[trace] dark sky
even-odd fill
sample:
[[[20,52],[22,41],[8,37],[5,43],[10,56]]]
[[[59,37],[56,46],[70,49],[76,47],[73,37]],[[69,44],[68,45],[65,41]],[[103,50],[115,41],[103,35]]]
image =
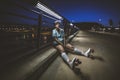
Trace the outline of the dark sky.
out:
[[[120,19],[120,5],[119,0],[41,0],[44,2],[49,6],[62,15],[71,21],[76,22],[99,22],[105,25],[108,25],[108,20],[111,19],[113,20],[115,26],[117,26]]]

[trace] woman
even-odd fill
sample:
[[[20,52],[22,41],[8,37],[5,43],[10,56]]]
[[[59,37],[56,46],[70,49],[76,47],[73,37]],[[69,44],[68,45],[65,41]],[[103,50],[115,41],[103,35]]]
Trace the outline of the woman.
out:
[[[52,31],[53,43],[54,47],[60,52],[61,56],[65,62],[69,65],[69,67],[73,69],[75,65],[76,58],[75,57],[71,60],[70,60],[65,51],[66,50],[68,50],[77,54],[86,56],[87,57],[90,55],[91,51],[90,47],[85,53],[82,51],[81,51],[78,49],[74,47],[69,43],[65,44],[64,43],[65,38],[63,37],[65,37],[64,34],[64,30],[60,28],[60,22],[59,21],[55,21],[55,27]]]

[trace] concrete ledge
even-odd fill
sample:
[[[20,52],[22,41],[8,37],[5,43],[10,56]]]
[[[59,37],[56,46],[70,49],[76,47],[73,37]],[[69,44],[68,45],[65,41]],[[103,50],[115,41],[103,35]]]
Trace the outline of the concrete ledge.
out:
[[[58,55],[57,51],[55,52],[54,53],[50,55],[40,63],[39,67],[24,80],[37,80],[43,73],[50,65],[56,58]]]
[[[41,71],[42,69],[45,70],[42,68],[45,68],[45,66],[43,67],[43,63],[44,65],[47,59],[48,61],[50,57],[53,57],[58,54],[55,53],[57,52],[56,49],[55,49],[51,47],[52,48],[50,48],[46,50],[45,49],[38,52],[34,53],[34,56],[33,54],[25,57],[18,61],[17,62],[17,63],[12,64],[14,65],[9,65],[5,67],[5,68],[1,70],[0,75],[2,75],[0,78],[0,80],[25,80],[30,76],[32,75],[40,68]],[[49,62],[51,62],[50,60]]]
[[[78,33],[78,31],[68,37],[67,42],[71,42],[71,41]]]

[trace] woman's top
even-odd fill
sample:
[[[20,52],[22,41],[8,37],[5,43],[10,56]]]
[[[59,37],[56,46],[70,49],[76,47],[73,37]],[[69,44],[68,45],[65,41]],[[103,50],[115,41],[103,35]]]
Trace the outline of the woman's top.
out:
[[[53,38],[57,38],[58,40],[58,41],[62,42],[64,39],[64,30],[60,28],[60,29],[59,33],[56,29],[56,28],[52,30],[52,36]],[[54,39],[53,44],[58,44]]]

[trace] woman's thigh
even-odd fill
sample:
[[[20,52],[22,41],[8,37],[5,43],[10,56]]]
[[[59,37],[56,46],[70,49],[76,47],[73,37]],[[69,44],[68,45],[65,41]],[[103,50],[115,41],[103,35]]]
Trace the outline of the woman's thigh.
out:
[[[54,47],[61,52],[64,52],[65,51],[63,47],[64,46],[58,45]]]

